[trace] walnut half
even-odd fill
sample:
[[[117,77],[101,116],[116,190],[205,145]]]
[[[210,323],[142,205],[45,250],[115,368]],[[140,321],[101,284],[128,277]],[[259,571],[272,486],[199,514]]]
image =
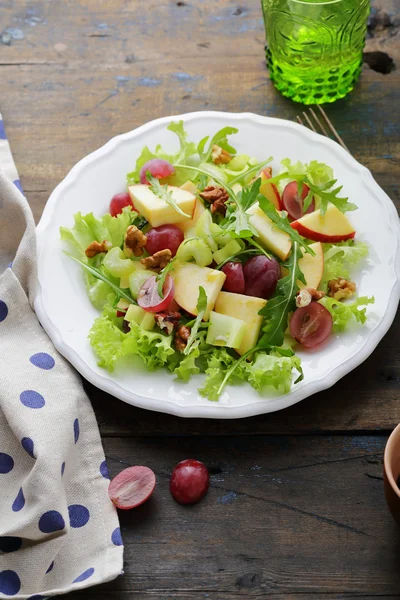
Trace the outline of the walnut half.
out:
[[[142,258],[140,262],[144,265],[146,269],[151,269],[159,271],[163,269],[172,259],[172,253],[168,248],[163,250],[159,251],[152,255],[148,257]]]
[[[207,202],[211,203],[210,209],[212,213],[218,212],[224,216],[226,212],[226,207],[225,205],[229,198],[227,191],[220,187],[211,186],[207,186],[200,194],[201,198]]]
[[[321,298],[325,296],[325,292],[317,290],[314,288],[303,288],[297,293],[296,298],[296,307],[301,308],[309,305],[313,300],[316,301],[320,300]]]
[[[221,164],[228,164],[231,160],[231,154],[219,146],[214,144],[212,147],[211,157],[213,162],[218,165]]]
[[[187,345],[187,342],[190,336],[191,331],[189,327],[183,325],[179,327],[180,328],[176,331],[175,338],[175,346],[178,351],[183,352]]]
[[[85,255],[89,258],[93,258],[99,254],[102,253],[106,253],[111,249],[112,245],[109,241],[105,240],[102,242],[94,241],[87,247],[85,251]]]
[[[124,253],[126,257],[130,258],[133,256],[138,257],[142,255],[144,251],[144,247],[147,242],[147,238],[140,229],[139,229],[134,225],[130,225],[127,229],[125,234],[124,245]]]
[[[346,299],[351,297],[356,291],[356,284],[353,282],[339,277],[339,278],[328,281],[328,295],[332,297],[337,300]]]

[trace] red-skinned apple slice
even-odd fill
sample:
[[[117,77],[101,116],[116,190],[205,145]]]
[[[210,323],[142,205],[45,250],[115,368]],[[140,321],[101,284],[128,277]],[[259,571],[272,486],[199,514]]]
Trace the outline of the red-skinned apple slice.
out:
[[[262,182],[260,188],[260,193],[266,197],[269,201],[273,203],[277,210],[283,210],[281,198],[278,190],[275,184],[272,184],[267,181],[272,177],[272,167],[267,167],[263,169],[260,175]]]
[[[330,243],[335,243],[354,238],[356,232],[346,216],[341,212],[332,204],[328,204],[326,212],[324,216],[321,215],[321,211],[317,210],[309,214],[304,215],[303,217],[291,223],[291,226],[306,238],[315,241]]]
[[[299,267],[303,274],[306,282],[305,286],[301,281],[297,282],[300,289],[306,287],[317,289],[321,281],[324,268],[324,256],[322,246],[320,242],[313,243],[315,244],[310,244],[310,248],[314,251],[315,255],[313,255],[303,252],[303,256],[299,261]]]

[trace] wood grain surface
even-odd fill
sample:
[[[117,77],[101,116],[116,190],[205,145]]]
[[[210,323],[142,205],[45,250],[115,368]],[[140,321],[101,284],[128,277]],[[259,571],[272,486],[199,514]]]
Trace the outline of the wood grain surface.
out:
[[[387,434],[400,420],[400,364],[398,348],[399,318],[368,360],[326,392],[320,393],[281,413],[234,421],[185,420],[129,407],[85,383],[98,419],[112,475],[130,464],[146,464],[156,471],[158,483],[154,497],[138,510],[120,515],[125,547],[125,575],[114,582],[69,596],[74,600],[88,598],[122,600],[130,598],[227,600],[233,598],[315,599],[338,598],[400,598],[400,533],[386,509],[381,478],[381,461]],[[37,221],[49,194],[77,161],[115,136],[157,117],[205,109],[254,112],[293,120],[302,108],[279,95],[270,83],[265,66],[263,21],[258,0],[186,0],[182,2],[163,0],[63,0],[0,0],[0,107],[23,186]],[[374,0],[372,6],[363,73],[352,95],[325,108],[354,156],[368,168],[399,209],[400,205],[399,179],[400,53],[400,8],[398,0]],[[189,508],[176,505],[168,491],[169,474],[176,463],[189,455],[205,461],[212,472],[210,493],[199,505]]]

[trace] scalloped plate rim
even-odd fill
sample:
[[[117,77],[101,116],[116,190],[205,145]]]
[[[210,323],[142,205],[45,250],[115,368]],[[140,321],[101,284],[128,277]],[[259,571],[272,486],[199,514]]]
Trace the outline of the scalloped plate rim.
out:
[[[59,352],[92,384],[129,404],[146,409],[182,417],[197,418],[241,418],[259,415],[284,409],[318,392],[329,388],[368,358],[389,329],[395,317],[400,296],[400,228],[396,209],[392,201],[373,178],[372,173],[334,141],[291,121],[249,113],[234,113],[215,111],[199,111],[155,119],[133,130],[114,137],[101,147],[80,160],[53,191],[48,200],[37,228],[38,252],[38,260],[40,256],[42,237],[49,225],[60,195],[66,187],[72,185],[87,165],[108,154],[119,144],[144,134],[152,128],[180,119],[186,121],[216,117],[232,121],[246,119],[266,125],[277,125],[291,128],[301,135],[306,136],[315,141],[326,144],[360,176],[367,185],[372,185],[375,198],[383,205],[390,220],[389,224],[397,236],[396,256],[394,268],[397,278],[393,283],[385,313],[366,339],[358,351],[323,377],[311,380],[298,390],[294,389],[287,394],[274,399],[261,399],[236,407],[216,403],[194,406],[181,406],[169,400],[146,398],[125,389],[115,382],[103,377],[91,369],[75,350],[63,341],[60,331],[47,315],[43,303],[40,281],[40,271],[34,307],[40,321]]]

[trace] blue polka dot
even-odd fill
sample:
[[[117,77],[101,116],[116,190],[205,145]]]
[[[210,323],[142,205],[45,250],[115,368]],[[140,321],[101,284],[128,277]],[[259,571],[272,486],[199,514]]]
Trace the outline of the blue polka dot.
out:
[[[20,579],[15,571],[9,570],[5,570],[0,573],[0,593],[10,596],[17,595],[21,587]]]
[[[4,321],[6,318],[8,314],[8,308],[5,302],[1,300],[0,301],[0,322]]]
[[[35,595],[34,595],[28,598],[27,600],[43,600],[46,598],[43,595],[37,594]]]
[[[12,510],[15,512],[19,512],[23,508],[25,504],[25,500],[22,488],[20,488],[19,492],[12,505]]]
[[[66,463],[64,461],[61,466],[61,476],[63,476],[64,475]]]
[[[111,479],[110,478],[106,461],[105,460],[101,463],[100,468],[100,472],[103,477],[107,479]]]
[[[76,444],[79,439],[80,431],[79,423],[79,420],[76,418],[74,422],[73,429],[74,427],[74,438]]]
[[[52,533],[61,530],[65,528],[65,523],[63,517],[58,511],[52,510],[45,513],[40,517],[38,525],[39,529],[44,533]]]
[[[118,526],[113,532],[111,538],[113,544],[117,546],[122,546],[123,544],[120,528]]]
[[[22,543],[22,539],[20,537],[2,536],[4,537],[0,537],[0,551],[7,553],[16,551],[21,547]]]
[[[94,568],[89,568],[75,579],[72,583],[76,583],[84,581],[88,579],[92,576],[94,572]]]
[[[45,401],[42,395],[37,392],[33,390],[25,390],[20,394],[20,399],[23,405],[30,408],[37,409],[41,408],[45,405]]]
[[[24,437],[21,441],[21,444],[24,449],[31,457],[35,459],[36,458],[34,454],[34,443],[32,439],[28,437]]]
[[[46,572],[46,574],[52,571],[54,567],[54,561],[52,561],[52,562],[48,568]]]
[[[83,505],[75,504],[68,507],[70,523],[71,527],[76,528],[82,527],[88,523],[90,517],[90,513],[88,509]]]
[[[12,457],[10,455],[3,453],[0,452],[0,474],[4,474],[8,473],[13,469],[14,465],[14,461]]]
[[[29,360],[33,365],[37,367],[45,370],[49,370],[53,368],[55,364],[55,361],[53,357],[46,353],[37,353],[33,355],[32,355]]]

